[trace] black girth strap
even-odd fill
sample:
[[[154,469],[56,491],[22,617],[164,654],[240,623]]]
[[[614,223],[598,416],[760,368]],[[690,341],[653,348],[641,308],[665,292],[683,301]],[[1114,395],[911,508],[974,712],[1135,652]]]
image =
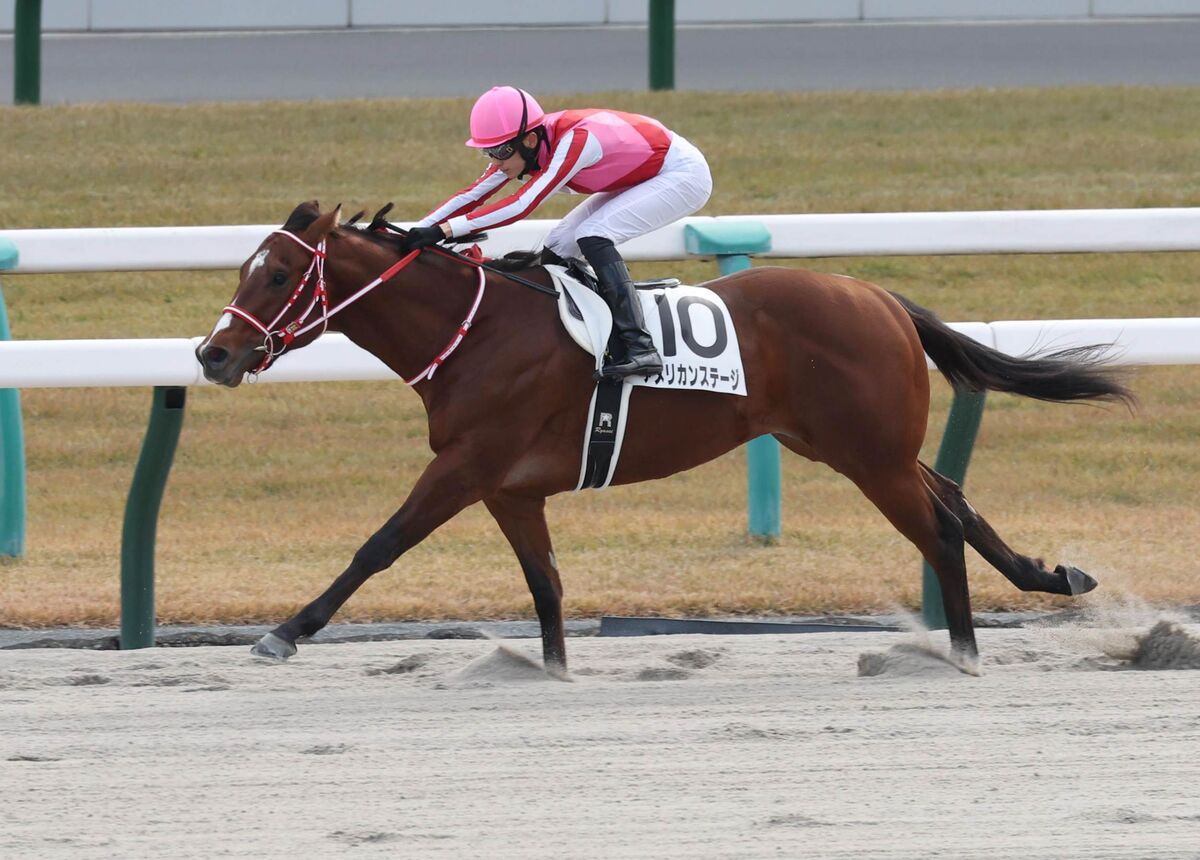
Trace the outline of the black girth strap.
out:
[[[577,489],[600,488],[607,486],[621,442],[625,427],[625,417],[623,412],[628,400],[625,391],[626,385],[621,380],[604,380],[597,383],[590,419],[581,480]]]

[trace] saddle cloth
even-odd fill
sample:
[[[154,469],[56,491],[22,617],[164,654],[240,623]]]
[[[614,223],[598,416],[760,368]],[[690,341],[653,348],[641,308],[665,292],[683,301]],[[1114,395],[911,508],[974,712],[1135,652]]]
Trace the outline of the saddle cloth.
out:
[[[651,377],[631,376],[625,381],[633,386],[701,390],[746,396],[747,391],[739,344],[732,319],[722,299],[714,292],[703,287],[681,286],[668,289],[638,290],[647,329],[663,360],[663,373]],[[600,370],[612,330],[612,314],[603,298],[570,275],[562,266],[546,265],[559,290],[559,312],[565,328],[576,343],[595,358],[595,368]]]

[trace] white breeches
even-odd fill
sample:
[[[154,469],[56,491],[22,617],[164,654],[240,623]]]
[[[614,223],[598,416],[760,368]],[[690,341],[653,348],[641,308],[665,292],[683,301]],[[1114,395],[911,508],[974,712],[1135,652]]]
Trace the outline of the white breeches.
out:
[[[545,245],[561,257],[581,257],[577,238],[592,236],[608,238],[616,245],[663,227],[700,209],[708,199],[712,190],[712,180],[708,165],[702,153],[686,139],[675,134],[659,174],[635,186],[621,191],[595,193],[564,217],[546,237]]]

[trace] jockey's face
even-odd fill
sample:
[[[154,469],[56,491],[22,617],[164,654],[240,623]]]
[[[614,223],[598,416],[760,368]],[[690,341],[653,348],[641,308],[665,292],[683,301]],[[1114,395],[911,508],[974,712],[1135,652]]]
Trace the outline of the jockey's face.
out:
[[[509,158],[502,160],[488,158],[508,179],[515,179],[525,172],[525,161],[520,150],[516,150]],[[537,145],[538,139],[536,133],[530,132],[522,141],[524,147],[531,148]]]

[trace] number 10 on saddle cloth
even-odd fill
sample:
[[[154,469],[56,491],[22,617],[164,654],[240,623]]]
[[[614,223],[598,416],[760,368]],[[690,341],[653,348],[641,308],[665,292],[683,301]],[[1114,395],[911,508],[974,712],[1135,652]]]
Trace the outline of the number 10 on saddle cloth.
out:
[[[636,386],[705,390],[745,396],[747,392],[736,332],[725,304],[717,294],[705,288],[682,286],[669,289],[640,291],[646,326],[663,359],[663,373],[647,378],[633,376],[627,380]]]

